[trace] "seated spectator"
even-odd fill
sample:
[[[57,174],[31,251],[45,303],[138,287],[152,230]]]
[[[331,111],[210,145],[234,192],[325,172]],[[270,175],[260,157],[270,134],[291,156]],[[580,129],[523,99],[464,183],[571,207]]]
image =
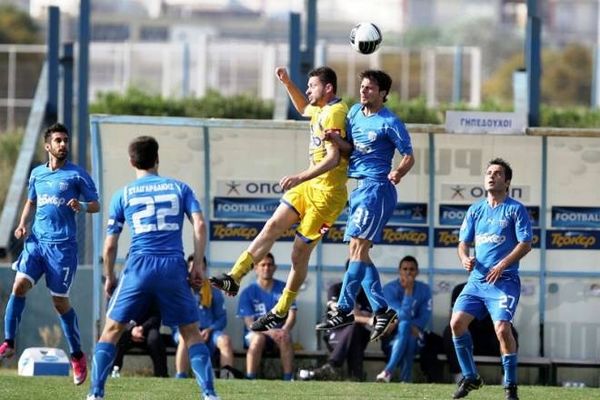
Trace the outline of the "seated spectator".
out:
[[[419,273],[417,260],[412,256],[406,256],[400,261],[398,269],[399,278],[388,283],[383,288],[384,296],[390,307],[398,313],[398,320],[390,329],[389,339],[382,341],[382,349],[389,358],[385,368],[376,377],[377,382],[391,382],[392,375],[397,366],[401,367],[400,381],[405,382],[412,382],[412,370],[415,355],[422,343],[426,326],[430,321],[432,313],[432,300],[430,287],[426,284],[415,279]]]
[[[372,309],[362,288],[358,291],[354,312],[355,323],[335,330],[329,330],[325,332],[324,340],[330,353],[327,363],[316,369],[301,374],[303,380],[336,380],[340,378],[338,371],[346,361],[347,367],[347,376],[353,380],[360,381],[364,379],[363,365],[364,353],[369,342],[370,332],[369,328],[372,324]],[[334,311],[341,291],[342,281],[331,285],[328,289],[327,311]],[[346,261],[347,270],[349,261]]]
[[[140,309],[143,311],[136,321],[131,321],[130,326],[123,333],[116,346],[117,350],[113,366],[114,375],[118,376],[119,372],[123,366],[123,359],[126,352],[130,349],[136,347],[145,350],[151,357],[153,364],[153,373],[155,377],[168,377],[167,359],[164,341],[160,334],[161,318],[160,311],[157,301],[152,301],[147,307]]]
[[[500,348],[492,319],[487,311],[485,316],[479,320],[476,318],[472,321],[468,328],[472,338],[473,344],[473,355],[496,356],[500,357]],[[447,325],[443,333],[444,350],[447,358],[450,372],[456,382],[460,381],[462,377],[460,366],[457,358],[451,331],[450,325]],[[466,283],[464,282],[454,287],[451,296],[451,301],[450,312]],[[518,346],[518,333],[512,325],[512,331]]]
[[[246,379],[256,379],[259,366],[264,351],[270,351],[276,346],[279,350],[282,366],[284,380],[293,380],[293,361],[294,353],[291,332],[296,320],[296,307],[295,302],[284,323],[276,328],[261,332],[251,331],[251,326],[254,321],[265,314],[274,307],[282,293],[286,283],[273,278],[276,268],[274,256],[270,253],[254,265],[254,269],[258,280],[245,288],[240,295],[238,307],[238,317],[243,318],[245,326],[244,342],[248,349],[246,356]]]
[[[243,373],[233,367],[234,361],[234,356],[232,343],[230,337],[224,332],[227,322],[227,315],[223,296],[220,290],[211,287],[208,280],[204,280],[199,292],[197,296],[198,300],[198,307],[199,327],[201,336],[213,355],[219,350],[219,371],[217,375],[221,378],[243,378]],[[173,338],[178,345],[175,358],[176,378],[184,378],[188,377],[189,363],[187,348],[179,336],[175,326]],[[206,258],[203,258],[203,265],[204,277],[208,276]],[[191,267],[193,260],[193,255],[189,255],[187,260]]]

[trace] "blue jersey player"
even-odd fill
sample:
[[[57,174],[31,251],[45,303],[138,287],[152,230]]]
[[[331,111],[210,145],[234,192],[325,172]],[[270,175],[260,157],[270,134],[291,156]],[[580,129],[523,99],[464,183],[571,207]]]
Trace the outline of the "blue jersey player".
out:
[[[463,376],[453,397],[456,399],[466,397],[470,391],[480,388],[483,384],[473,360],[473,344],[468,328],[473,318],[482,318],[488,310],[493,321],[500,346],[504,371],[504,387],[507,400],[518,400],[516,379],[517,375],[517,347],[511,326],[520,296],[519,261],[531,250],[532,232],[529,216],[524,205],[508,196],[508,191],[512,178],[512,169],[506,161],[497,158],[489,161],[485,176],[484,185],[487,192],[487,198],[471,206],[468,210],[460,230],[458,252],[461,263],[470,274],[468,281],[455,303],[450,323],[456,352]],[[469,249],[474,246],[474,255],[470,255]]]
[[[44,136],[44,147],[48,154],[48,162],[33,169],[29,181],[28,195],[19,223],[13,235],[18,239],[26,237],[23,250],[13,267],[17,272],[10,297],[6,305],[5,320],[5,340],[0,346],[0,360],[12,357],[15,353],[15,339],[18,325],[25,307],[26,294],[41,277],[45,274],[46,285],[50,291],[54,307],[60,316],[61,325],[69,346],[73,371],[74,383],[80,385],[85,381],[87,374],[86,358],[82,352],[77,316],[69,301],[69,293],[77,268],[78,259],[77,250],[76,214],[80,212],[94,213],[99,210],[98,195],[95,185],[86,171],[67,160],[69,149],[69,137],[67,128],[61,124],[54,124],[46,129]],[[33,223],[30,234],[28,228],[32,215]]]
[[[203,279],[202,264],[206,241],[205,222],[200,205],[192,189],[185,183],[158,175],[158,143],[153,137],[141,136],[131,142],[128,149],[130,162],[138,178],[115,193],[111,201],[103,253],[106,295],[110,296],[104,329],[95,349],[91,385],[88,400],[103,399],[105,383],[115,357],[116,344],[129,321],[136,320],[141,309],[145,309],[152,300],[158,301],[163,323],[168,326],[177,326],[187,346],[191,366],[205,399],[217,399],[213,383],[213,372],[208,348],[202,341],[197,325],[198,319],[197,306],[189,284],[198,286]],[[117,285],[114,268],[119,236],[126,222],[131,231],[131,244],[125,266]],[[189,271],[184,255],[182,237],[184,217],[189,218],[193,226],[194,261]]]
[[[272,277],[277,269],[274,257],[270,252],[263,259],[258,261],[254,268],[257,276],[257,281],[249,285],[241,292],[237,312],[238,317],[243,318],[245,327],[244,334],[244,343],[248,350],[246,356],[246,379],[256,379],[264,349],[271,349],[276,345],[279,350],[283,373],[283,379],[288,381],[293,379],[293,344],[291,332],[296,320],[296,305],[294,301],[285,320],[267,330],[261,331],[253,331],[252,326],[253,322],[265,315],[280,299],[285,287],[285,283]]]
[[[432,303],[431,290],[428,284],[415,280],[419,272],[417,259],[412,256],[408,255],[401,259],[398,268],[399,278],[387,283],[383,288],[384,295],[390,307],[398,313],[398,324],[391,330],[389,344],[385,338],[381,346],[388,357],[386,367],[377,375],[376,381],[390,383],[395,368],[401,365],[401,372],[400,381],[405,382],[412,382],[412,373],[414,358],[418,348],[418,340],[423,337],[424,331],[432,316]]]
[[[392,81],[388,74],[379,70],[366,70],[360,74],[360,103],[353,106],[347,114],[346,129],[349,141],[352,145],[352,151],[350,155],[348,176],[357,180],[357,186],[351,194],[349,204],[350,208],[344,240],[350,242],[350,265],[344,276],[342,291],[339,298],[337,310],[328,313],[327,320],[317,325],[318,330],[333,329],[353,323],[354,319],[352,312],[359,286],[362,286],[375,313],[371,341],[377,340],[385,333],[387,328],[397,317],[396,311],[389,307],[383,295],[379,274],[369,254],[372,244],[381,242],[383,229],[394,211],[397,201],[397,194],[395,186],[407,174],[414,164],[413,150],[410,137],[403,122],[384,105],[390,90]],[[403,155],[398,166],[392,170],[392,160],[396,150]],[[348,146],[337,135],[331,134],[344,154]]]

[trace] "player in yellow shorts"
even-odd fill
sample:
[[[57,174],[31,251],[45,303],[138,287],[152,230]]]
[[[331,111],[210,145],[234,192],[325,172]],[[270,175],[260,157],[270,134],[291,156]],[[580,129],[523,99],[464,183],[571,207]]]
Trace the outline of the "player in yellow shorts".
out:
[[[332,143],[323,139],[325,130],[334,130],[339,132],[342,137],[346,138],[345,121],[348,108],[336,95],[337,85],[337,76],[330,67],[320,67],[310,71],[305,98],[301,91],[291,80],[285,68],[279,66],[276,70],[277,77],[285,87],[296,109],[303,115],[311,118],[310,126],[309,167],[298,174],[282,177],[279,183],[285,193],[280,204],[263,228],[247,249],[239,257],[229,273],[210,278],[210,283],[232,297],[237,294],[241,280],[253,267],[254,263],[260,261],[270,250],[275,241],[294,224],[298,223],[291,258],[292,266],[283,293],[275,307],[265,315],[254,322],[252,329],[256,331],[264,331],[278,326],[284,321],[300,287],[306,278],[310,254],[322,236],[326,233],[342,211],[347,201],[346,181],[348,160],[340,154],[339,148]]]

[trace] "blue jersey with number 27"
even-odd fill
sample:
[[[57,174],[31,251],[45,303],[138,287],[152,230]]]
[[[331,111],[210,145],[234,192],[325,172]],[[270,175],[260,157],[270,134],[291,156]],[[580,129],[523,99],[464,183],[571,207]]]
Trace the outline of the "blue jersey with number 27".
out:
[[[509,254],[519,242],[531,242],[533,235],[529,216],[525,206],[512,198],[508,197],[495,207],[489,205],[487,198],[470,206],[460,229],[459,241],[469,243],[474,243],[476,263],[475,267],[469,279],[483,280],[490,269]],[[517,261],[504,270],[503,276],[518,276],[519,261]]]
[[[131,230],[131,245],[128,254],[184,255],[181,230],[183,226],[184,216],[190,217],[192,213],[201,212],[201,206],[192,189],[186,184],[176,180],[155,175],[147,175],[132,182],[116,193],[112,198],[109,211],[107,234],[120,234],[126,220]]]

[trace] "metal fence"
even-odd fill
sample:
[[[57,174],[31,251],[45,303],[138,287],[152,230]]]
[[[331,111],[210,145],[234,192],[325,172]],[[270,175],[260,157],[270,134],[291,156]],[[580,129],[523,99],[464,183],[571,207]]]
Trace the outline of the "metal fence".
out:
[[[278,100],[282,94],[274,76],[275,66],[288,64],[288,44],[272,44],[251,40],[223,40],[202,36],[192,43],[111,43],[97,42],[90,45],[89,100],[93,102],[99,92],[123,92],[129,87],[137,87],[149,92],[167,97],[203,96],[210,90],[215,90],[226,96],[244,93],[264,99]],[[329,64],[338,72],[340,95],[358,97],[357,73],[366,68],[382,68],[390,73],[394,81],[393,89],[404,100],[424,96],[430,106],[442,101],[451,101],[456,91],[456,74],[448,72],[460,67],[461,99],[474,107],[480,104],[481,70],[481,52],[479,48],[438,47],[413,50],[397,47],[385,47],[368,57],[356,53],[347,45],[327,45],[320,43],[317,47],[317,65]],[[0,45],[0,131],[11,130],[25,125],[45,53],[46,47],[41,45]]]

